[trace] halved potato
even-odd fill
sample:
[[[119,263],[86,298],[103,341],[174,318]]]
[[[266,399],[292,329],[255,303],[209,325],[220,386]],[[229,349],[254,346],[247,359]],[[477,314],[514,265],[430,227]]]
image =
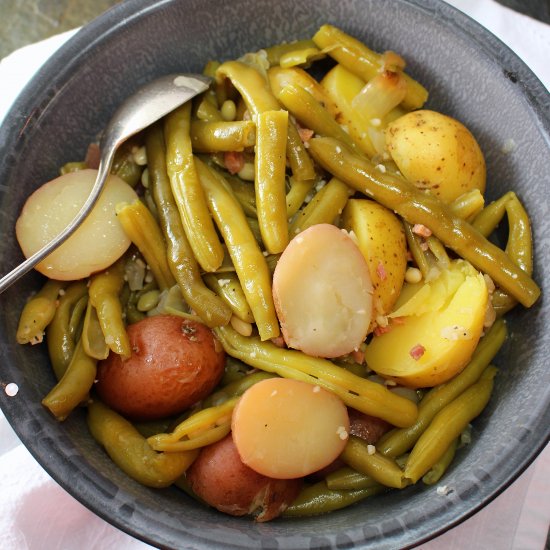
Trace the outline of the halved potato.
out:
[[[428,283],[405,286],[402,294],[410,298],[389,316],[400,320],[390,324],[391,330],[374,337],[366,349],[365,358],[369,367],[382,376],[393,380],[402,385],[414,388],[435,386],[448,380],[461,371],[469,361],[483,330],[483,323],[488,300],[488,290],[483,276],[464,260],[455,260],[436,280]]]

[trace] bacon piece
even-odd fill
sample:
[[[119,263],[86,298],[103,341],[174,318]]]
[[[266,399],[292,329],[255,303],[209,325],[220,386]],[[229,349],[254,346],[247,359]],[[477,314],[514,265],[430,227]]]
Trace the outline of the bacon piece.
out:
[[[417,344],[411,348],[409,352],[410,356],[416,361],[420,359],[424,354],[426,350],[425,349],[421,344]]]
[[[241,171],[245,164],[244,157],[241,152],[224,152],[224,164],[227,169],[231,174],[235,174]]]

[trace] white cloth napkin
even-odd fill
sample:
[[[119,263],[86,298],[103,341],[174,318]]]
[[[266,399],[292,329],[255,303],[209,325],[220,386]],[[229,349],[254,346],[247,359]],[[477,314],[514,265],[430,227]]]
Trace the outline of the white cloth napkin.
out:
[[[0,411],[0,547],[7,550],[79,550],[83,548],[131,550],[144,550],[152,547],[125,534],[96,516],[57,485],[38,464],[22,444]],[[513,485],[487,507],[458,527],[422,546],[422,550],[456,549],[543,550],[550,523],[550,447],[548,447]],[[544,24],[505,8],[491,0],[448,0],[451,4],[468,14],[486,27],[516,52],[550,90],[550,26]],[[17,50],[0,62],[0,80],[2,87],[0,98],[0,122],[24,85],[48,57],[76,31],[71,31]]]

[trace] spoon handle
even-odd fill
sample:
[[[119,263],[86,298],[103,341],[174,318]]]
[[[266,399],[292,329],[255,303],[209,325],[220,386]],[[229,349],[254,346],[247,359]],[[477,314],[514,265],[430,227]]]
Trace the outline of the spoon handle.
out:
[[[0,279],[0,294],[2,293],[19,279],[30,271],[39,263],[60,246],[80,227],[92,210],[100,196],[103,190],[113,162],[114,152],[112,148],[105,148],[106,154],[101,157],[98,173],[96,180],[88,197],[78,213],[65,229],[47,244],[28,258],[7,274]]]

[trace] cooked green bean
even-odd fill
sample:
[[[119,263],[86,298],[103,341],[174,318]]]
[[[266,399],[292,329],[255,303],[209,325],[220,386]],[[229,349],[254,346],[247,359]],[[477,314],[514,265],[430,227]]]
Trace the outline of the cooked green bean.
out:
[[[487,205],[475,218],[471,224],[483,235],[487,237],[494,231],[506,213],[506,204],[514,194],[512,191],[506,193],[496,200]]]
[[[150,268],[157,283],[162,290],[173,286],[175,281],[168,264],[165,242],[159,226],[149,210],[140,200],[136,200],[133,204],[122,203],[116,206],[117,216],[126,234],[139,250]]]
[[[466,220],[478,215],[482,210],[484,206],[484,198],[479,189],[472,189],[458,197],[449,204],[449,207],[455,216],[459,217]]]
[[[311,138],[309,150],[313,157],[327,170],[353,188],[374,199],[381,204],[394,211],[410,223],[419,223],[428,227],[442,242],[481,271],[488,274],[494,281],[526,307],[533,305],[540,295],[540,289],[530,276],[515,264],[505,252],[490,242],[467,222],[453,215],[447,206],[434,196],[423,192],[401,177],[388,173],[380,173],[369,160],[356,154],[341,142],[332,138]]]
[[[254,318],[242,287],[236,274],[228,272],[221,274],[207,274],[204,279],[206,284],[223,299],[231,309],[234,315],[245,322],[254,323]]]
[[[119,296],[124,284],[124,259],[121,259],[106,270],[92,277],[89,286],[89,298],[91,303],[97,311],[99,322],[107,344],[112,351],[128,359],[131,355],[131,347],[124,323],[122,307]]]
[[[43,405],[50,410],[57,420],[62,421],[69,415],[72,410],[85,401],[94,382],[96,375],[96,368],[97,360],[90,357],[84,352],[83,346],[81,341],[77,344],[70,363],[61,379],[42,401]]]
[[[64,175],[68,173],[71,173],[86,169],[88,168],[88,165],[84,162],[68,162],[61,167],[60,171],[60,175]]]
[[[421,238],[413,232],[413,226],[405,220],[403,223],[404,229],[409,251],[410,251],[416,265],[422,274],[423,280],[429,280],[431,275],[432,270],[435,266],[433,259],[431,256],[425,253],[421,246]]]
[[[273,301],[271,286],[271,277],[264,257],[251,231],[244,214],[237,201],[227,190],[222,176],[217,172],[212,170],[200,160],[196,159],[197,170],[207,198],[210,209],[226,245],[249,305],[251,309],[262,340],[270,339],[279,335],[279,326]]]
[[[277,374],[283,377],[304,381],[325,388],[339,396],[345,404],[365,413],[384,419],[397,426],[409,426],[415,421],[417,414],[417,406],[410,401],[393,393],[383,386],[357,376],[325,359],[309,356],[297,350],[280,348],[271,342],[262,341],[256,337],[244,337],[227,326],[215,329],[215,333],[228,354],[258,369]]]
[[[224,120],[217,106],[217,104],[213,104],[207,97],[203,97],[198,104],[196,111],[196,116],[198,120],[205,122],[220,122]]]
[[[146,136],[146,144],[148,160],[148,165],[153,196],[158,209],[160,222],[166,241],[168,262],[172,273],[176,279],[185,300],[209,327],[227,323],[231,316],[231,310],[216,294],[206,287],[201,277],[199,268],[185,234],[172,193],[166,170],[166,159],[163,132],[157,124],[149,129]]]
[[[285,177],[286,163],[285,152],[287,139],[288,115],[287,111],[277,110],[260,112],[256,117],[257,139],[255,161],[255,187],[257,215],[263,242],[267,251],[271,253],[280,253],[285,249],[289,241],[288,230],[285,186],[286,182]]]
[[[399,467],[394,460],[376,451],[374,446],[355,436],[350,436],[340,457],[346,464],[362,474],[372,477],[376,481],[385,486],[400,489],[406,487],[408,483],[404,476],[403,471]]]
[[[315,43],[310,39],[306,39],[302,40],[299,40],[277,44],[263,49],[266,53],[268,62],[269,62],[270,66],[279,65],[280,58],[285,55],[292,52],[307,49],[316,48]]]
[[[432,485],[438,482],[447,470],[454,458],[456,452],[458,441],[457,437],[449,446],[445,452],[441,457],[422,478],[423,483],[427,485]]]
[[[381,493],[384,489],[379,486],[356,490],[342,491],[328,489],[324,480],[313,485],[305,487],[298,496],[282,514],[282,517],[304,517],[318,515],[328,513],[349,506],[366,498]]]
[[[191,122],[190,129],[191,140],[194,152],[204,152],[202,153],[233,151],[242,151],[246,148],[254,145],[256,141],[256,127],[253,121],[204,121],[199,120]]]
[[[380,483],[370,476],[363,474],[348,466],[344,466],[326,476],[325,481],[328,489],[335,490],[356,490],[374,487],[379,487]]]
[[[77,332],[88,301],[88,289],[85,281],[77,281],[72,283],[66,288],[64,293],[59,299],[59,303],[54,316],[46,331],[46,338],[50,360],[55,374],[58,381],[62,378],[72,358],[78,336]]]
[[[454,439],[456,439],[468,424],[472,420],[480,414],[489,401],[493,387],[493,379],[497,371],[495,367],[488,367],[483,373],[480,380],[466,390],[449,404],[439,411],[430,424],[415,444],[407,461],[404,472],[405,477],[416,483],[423,475],[427,473],[434,464],[439,461]]]
[[[247,217],[257,218],[256,201],[254,186],[250,183],[244,181],[238,177],[228,174],[224,174],[226,182],[228,182],[233,194],[238,201]],[[212,169],[216,169],[215,167],[210,165]]]
[[[190,135],[190,123],[191,103],[188,102],[172,112],[165,118],[164,127],[166,146],[166,169],[169,177],[174,199],[179,211],[183,228],[196,259],[203,269],[208,272],[213,272],[220,266],[223,260],[223,250],[208,210],[203,190],[198,177],[193,159],[192,146]]]
[[[202,404],[204,408],[219,405],[232,398],[240,396],[249,388],[260,381],[272,378],[276,376],[275,374],[260,371],[247,374],[229,383],[213,393],[204,400]]]
[[[298,180],[291,176],[290,181],[290,189],[287,193],[286,197],[287,211],[287,217],[292,218],[298,211],[314,187],[316,182],[314,179],[308,180]]]
[[[17,342],[20,344],[25,344],[29,343],[34,344],[42,342],[45,330],[53,319],[59,302],[60,291],[64,290],[66,283],[49,279],[44,285],[25,305],[21,314],[16,335]]]
[[[90,301],[88,301],[81,338],[83,347],[86,354],[91,357],[98,360],[106,359],[109,354],[109,348],[105,340],[96,310]]]
[[[377,75],[385,64],[383,56],[371,50],[360,41],[348,35],[339,29],[331,25],[323,25],[313,37],[313,41],[320,49],[324,50],[341,65],[367,82]],[[428,92],[422,85],[408,75],[404,73],[407,84],[407,93],[402,103],[403,107],[411,110],[421,108],[428,98]]]
[[[462,372],[449,381],[433,388],[423,397],[419,404],[418,417],[415,423],[408,428],[393,430],[384,435],[376,445],[378,451],[387,456],[394,457],[400,456],[412,448],[421,435],[425,431],[436,414],[473,384],[477,382],[484,371],[500,349],[506,339],[507,333],[506,325],[503,320],[497,320],[485,336],[481,339],[468,364]]]
[[[127,420],[98,401],[94,400],[88,407],[88,415],[87,420],[90,431],[95,440],[102,445],[114,463],[133,479],[149,487],[162,488],[170,485],[183,474],[197,456],[198,451],[189,451],[177,453],[159,453],[150,448],[145,439]]]
[[[290,226],[289,231],[291,237],[304,230],[316,224],[327,223],[332,223],[342,212],[350,195],[350,191],[347,185],[336,178],[332,178],[325,186],[320,189],[312,199],[296,216]]]
[[[130,140],[119,147],[115,155],[111,172],[122,179],[131,186],[134,187],[139,183],[144,168],[135,162],[132,150],[137,146],[137,142]]]

